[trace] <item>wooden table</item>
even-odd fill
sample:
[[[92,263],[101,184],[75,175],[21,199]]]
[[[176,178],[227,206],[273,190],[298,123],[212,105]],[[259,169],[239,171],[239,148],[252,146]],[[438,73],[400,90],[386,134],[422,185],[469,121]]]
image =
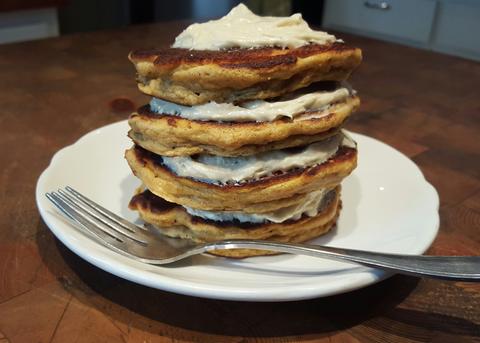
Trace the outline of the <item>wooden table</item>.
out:
[[[94,128],[126,118],[130,112],[148,100],[136,90],[133,68],[126,57],[130,49],[168,44],[183,27],[182,23],[168,23],[72,36],[0,47],[0,145],[2,149],[0,187],[0,343],[33,342],[301,342],[471,342],[480,340],[480,284],[423,280],[405,276],[396,276],[365,289],[327,298],[285,303],[240,303],[194,298],[147,288],[113,276],[83,261],[55,239],[38,214],[34,197],[35,182],[55,152]],[[480,253],[480,92],[480,64],[461,59],[363,38],[341,35],[346,41],[364,49],[364,63],[351,80],[362,98],[363,105],[347,126],[351,129],[381,139],[406,154],[420,166],[426,177],[439,191],[441,199],[441,230],[429,253],[451,255]]]

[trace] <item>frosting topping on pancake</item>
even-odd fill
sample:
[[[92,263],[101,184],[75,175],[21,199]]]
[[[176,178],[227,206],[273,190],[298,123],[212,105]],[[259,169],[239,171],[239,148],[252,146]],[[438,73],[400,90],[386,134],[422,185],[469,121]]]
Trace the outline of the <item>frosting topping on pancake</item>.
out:
[[[295,48],[312,43],[322,45],[336,42],[336,37],[325,32],[312,30],[299,13],[286,17],[257,16],[243,4],[239,4],[224,17],[204,23],[190,25],[176,38],[172,48],[183,48],[195,50],[219,50],[231,48],[249,48],[271,46],[269,47]]]
[[[308,193],[304,202],[269,212],[258,214],[249,214],[239,211],[210,211],[194,209],[184,206],[184,207],[189,214],[206,219],[217,221],[230,221],[237,220],[241,222],[262,223],[267,221],[276,223],[280,223],[289,220],[299,220],[304,215],[311,217],[316,216],[323,207],[324,200],[329,192],[324,189]]]
[[[278,101],[273,102],[262,100],[247,101],[240,104],[210,102],[205,104],[193,106],[184,106],[156,98],[152,98],[150,102],[150,111],[161,114],[177,115],[183,118],[194,120],[207,121],[228,121],[242,122],[249,121],[266,122],[275,120],[281,117],[293,118],[301,116],[303,114],[311,114],[315,113],[314,117],[317,118],[329,114],[322,111],[328,108],[329,105],[344,100],[352,94],[347,87],[341,87],[332,91],[318,91],[310,93],[300,92],[289,97],[284,97]]]
[[[173,172],[179,176],[193,178],[208,183],[223,184],[231,182],[236,183],[257,179],[263,176],[272,175],[274,172],[291,170],[295,168],[303,168],[320,164],[326,161],[336,153],[340,146],[346,146],[355,147],[355,142],[342,132],[330,138],[314,143],[302,148],[294,148],[269,151],[253,155],[236,157],[229,157],[209,155],[199,155],[195,158],[191,156],[169,157],[162,156],[163,164]]]

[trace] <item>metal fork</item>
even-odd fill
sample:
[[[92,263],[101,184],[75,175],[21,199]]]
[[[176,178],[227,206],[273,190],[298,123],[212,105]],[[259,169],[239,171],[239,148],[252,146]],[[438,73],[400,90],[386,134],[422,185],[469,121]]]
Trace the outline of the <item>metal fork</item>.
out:
[[[66,216],[73,221],[75,228],[88,234],[99,243],[117,252],[144,263],[158,265],[171,263],[197,254],[220,249],[233,249],[238,248],[259,249],[285,253],[306,255],[316,257],[352,262],[371,267],[379,268],[392,272],[417,276],[462,281],[480,281],[480,256],[428,256],[389,254],[349,249],[302,244],[281,243],[269,241],[251,240],[229,240],[206,243],[197,243],[186,240],[166,237],[152,226],[140,227],[120,217],[89,199],[70,187],[46,194],[47,198]]]

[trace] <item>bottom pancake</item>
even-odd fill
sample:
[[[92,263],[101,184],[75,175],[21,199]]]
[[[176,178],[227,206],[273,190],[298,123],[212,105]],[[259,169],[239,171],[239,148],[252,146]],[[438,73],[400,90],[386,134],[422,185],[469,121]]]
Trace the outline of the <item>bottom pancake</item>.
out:
[[[308,241],[326,233],[334,226],[341,210],[340,187],[336,187],[327,194],[321,204],[317,215],[312,217],[304,215],[299,220],[287,220],[281,223],[266,222],[260,223],[254,223],[234,221],[215,221],[191,215],[182,206],[166,201],[147,190],[136,195],[131,200],[129,206],[131,210],[137,210],[144,221],[155,226],[166,236],[192,240],[199,243],[233,239],[255,239],[297,243]],[[216,250],[209,253],[221,256],[240,258],[254,256],[276,254],[270,251],[250,249],[233,249],[231,250]]]

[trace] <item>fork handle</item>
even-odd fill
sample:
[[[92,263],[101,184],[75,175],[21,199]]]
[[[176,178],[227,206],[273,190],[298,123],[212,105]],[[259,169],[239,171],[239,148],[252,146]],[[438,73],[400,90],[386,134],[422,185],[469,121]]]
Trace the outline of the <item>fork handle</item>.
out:
[[[278,252],[294,254],[298,254],[344,261],[353,262],[366,266],[380,268],[392,272],[422,277],[426,277],[460,281],[480,281],[480,256],[432,256],[391,254],[365,251],[331,247],[301,244],[270,242],[255,240],[229,240],[206,245],[206,250],[228,249],[239,248],[268,250]]]

